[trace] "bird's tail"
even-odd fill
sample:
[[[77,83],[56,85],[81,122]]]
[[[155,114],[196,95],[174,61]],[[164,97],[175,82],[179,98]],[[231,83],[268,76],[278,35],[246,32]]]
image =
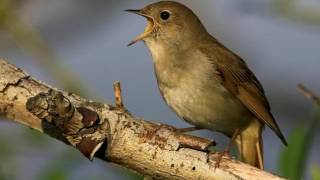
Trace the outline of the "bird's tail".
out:
[[[257,120],[253,120],[248,127],[241,132],[236,139],[236,143],[240,157],[242,161],[256,167],[260,169],[264,169],[263,156],[263,148],[262,131],[263,125]]]

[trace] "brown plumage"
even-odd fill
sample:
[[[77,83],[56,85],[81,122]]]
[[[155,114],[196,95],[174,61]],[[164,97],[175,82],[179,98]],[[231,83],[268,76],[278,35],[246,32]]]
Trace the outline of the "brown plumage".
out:
[[[270,127],[286,145],[287,143],[271,113],[269,104],[265,96],[263,88],[255,76],[250,70],[242,59],[224,46],[208,33],[196,15],[188,8],[180,3],[169,1],[164,1],[152,4],[140,10],[128,10],[147,18],[148,24],[144,32],[135,39],[131,44],[143,39],[151,53],[153,59],[156,77],[161,94],[168,105],[180,117],[190,123],[198,127],[220,132],[231,138],[237,130],[241,131],[235,140],[241,159],[246,162],[259,168],[263,168],[263,156],[262,137],[261,135],[264,124]]]
[[[270,111],[270,106],[268,101],[266,97],[262,86],[258,80],[248,67],[244,61],[240,57],[233,53],[216,40],[214,40],[215,45],[211,44],[206,46],[202,48],[205,54],[208,54],[208,58],[213,63],[217,65],[217,69],[220,73],[219,72],[219,76],[221,76],[222,84],[246,106],[262,123],[268,126],[275,132],[285,145],[288,145],[279,127]],[[217,52],[213,54],[208,51],[210,51]]]

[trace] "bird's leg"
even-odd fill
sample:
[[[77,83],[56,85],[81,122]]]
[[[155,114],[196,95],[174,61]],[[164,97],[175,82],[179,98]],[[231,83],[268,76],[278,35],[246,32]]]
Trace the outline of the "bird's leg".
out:
[[[230,154],[229,153],[233,143],[238,135],[239,135],[240,131],[239,129],[236,129],[232,136],[231,140],[230,140],[228,145],[226,147],[218,156],[216,160],[215,167],[216,168],[218,168],[221,162],[222,158],[222,157],[226,155],[230,157]]]

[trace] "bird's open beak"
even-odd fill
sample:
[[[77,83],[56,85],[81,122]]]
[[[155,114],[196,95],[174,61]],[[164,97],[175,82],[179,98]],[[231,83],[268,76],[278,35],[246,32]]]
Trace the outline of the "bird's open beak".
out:
[[[125,10],[125,11],[139,15],[145,17],[147,19],[147,23],[148,23],[146,27],[145,28],[144,32],[136,37],[135,39],[128,44],[128,46],[132,45],[139,41],[144,39],[145,38],[150,34],[153,32],[154,26],[154,21],[152,17],[147,15],[146,14],[141,11],[143,10],[139,10],[127,9],[129,10]]]

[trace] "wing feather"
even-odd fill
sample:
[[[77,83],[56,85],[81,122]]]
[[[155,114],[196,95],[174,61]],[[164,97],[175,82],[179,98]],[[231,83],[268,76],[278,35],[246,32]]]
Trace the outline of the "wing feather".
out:
[[[266,97],[262,86],[258,80],[248,67],[244,61],[240,57],[233,53],[218,42],[214,43],[201,48],[202,52],[206,54],[212,63],[214,63],[220,75],[222,80],[222,84],[244,104],[260,121],[270,127],[279,137],[283,143],[287,145],[287,143],[280,129],[270,111],[270,106]]]

